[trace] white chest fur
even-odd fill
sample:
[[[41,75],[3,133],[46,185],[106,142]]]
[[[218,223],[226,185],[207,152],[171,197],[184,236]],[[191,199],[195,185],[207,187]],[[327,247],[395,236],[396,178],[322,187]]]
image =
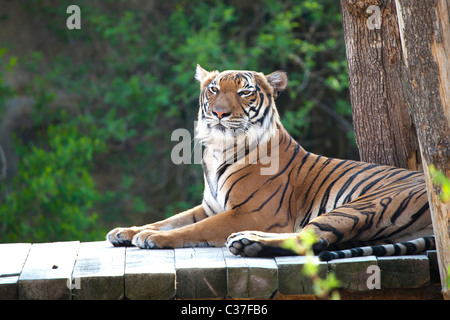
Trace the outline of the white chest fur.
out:
[[[225,162],[224,156],[222,152],[218,150],[210,149],[205,151],[203,159],[203,165],[205,185],[204,194],[203,205],[207,214],[212,215],[225,211],[224,204],[224,192],[221,188],[221,183],[223,176],[219,174],[220,170],[223,166]]]

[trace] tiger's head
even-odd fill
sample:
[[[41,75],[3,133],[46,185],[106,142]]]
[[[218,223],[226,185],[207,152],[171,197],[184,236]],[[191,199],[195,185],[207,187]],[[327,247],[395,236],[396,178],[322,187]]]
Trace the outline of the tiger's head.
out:
[[[203,144],[207,145],[223,143],[225,140],[232,141],[236,138],[245,137],[249,143],[260,143],[269,138],[280,123],[279,117],[274,100],[286,87],[288,81],[286,73],[281,71],[276,71],[268,75],[259,72],[230,70],[221,72],[216,71],[208,72],[198,64],[195,77],[200,83],[200,91],[198,120],[196,130],[196,136]]]

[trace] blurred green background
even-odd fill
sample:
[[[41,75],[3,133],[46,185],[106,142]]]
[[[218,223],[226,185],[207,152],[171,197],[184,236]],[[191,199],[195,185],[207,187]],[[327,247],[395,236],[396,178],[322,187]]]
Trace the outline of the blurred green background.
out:
[[[109,229],[118,226],[140,225],[162,219],[201,202],[203,189],[201,165],[173,165],[169,153],[177,143],[170,140],[172,130],[186,128],[192,132],[197,113],[199,89],[194,77],[197,62],[208,70],[247,69],[268,73],[280,69],[288,72],[290,81],[287,91],[278,98],[277,103],[285,127],[307,150],[328,156],[357,159],[357,150],[354,143],[348,88],[348,79],[339,2],[334,0],[299,1],[295,0],[233,1],[147,0],[137,1],[16,1],[0,0],[0,242],[42,242],[62,240],[102,240]],[[66,8],[73,3],[81,7],[81,30],[68,30]]]

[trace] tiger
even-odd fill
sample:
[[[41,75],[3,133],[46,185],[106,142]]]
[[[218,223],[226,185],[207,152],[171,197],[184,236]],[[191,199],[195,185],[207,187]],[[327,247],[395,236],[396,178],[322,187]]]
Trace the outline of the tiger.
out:
[[[247,257],[268,257],[300,254],[286,245],[287,241],[300,242],[302,233],[311,232],[318,238],[312,249],[322,260],[369,255],[392,255],[415,254],[435,247],[424,174],[396,167],[349,160],[342,160],[314,154],[303,149],[284,128],[274,101],[287,88],[288,76],[285,71],[276,71],[266,75],[260,72],[243,70],[208,71],[197,64],[195,78],[200,84],[199,107],[195,135],[204,147],[202,161],[204,180],[204,192],[201,204],[164,220],[142,226],[112,229],[106,237],[115,246],[136,246],[144,249],[207,246],[226,246],[232,254]]]

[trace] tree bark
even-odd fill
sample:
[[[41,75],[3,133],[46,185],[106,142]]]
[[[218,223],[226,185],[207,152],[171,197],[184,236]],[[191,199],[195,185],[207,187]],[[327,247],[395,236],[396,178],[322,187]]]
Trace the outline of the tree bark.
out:
[[[450,266],[450,204],[443,203],[438,196],[439,190],[431,184],[429,166],[433,165],[450,177],[450,37],[449,16],[450,0],[417,1],[413,0],[341,0],[343,23],[347,54],[355,136],[362,160],[377,163],[419,169],[421,161],[425,174],[430,207],[436,239],[440,273],[444,298],[450,299],[449,288],[446,288],[447,267]],[[377,10],[381,14],[377,22],[373,18]]]
[[[409,83],[409,93],[408,98],[416,127],[427,185],[428,196],[436,240],[439,266],[443,295],[445,299],[450,299],[450,288],[446,287],[447,269],[450,265],[450,203],[443,203],[439,197],[439,191],[431,182],[428,166],[433,165],[450,178],[450,77],[449,72],[450,55],[449,0],[426,1],[406,0],[395,0],[397,11],[401,38],[403,61],[406,67],[404,77],[404,83]]]
[[[362,0],[341,0],[342,16],[348,66],[350,92],[356,141],[362,161],[390,165],[417,170],[421,169],[418,144],[413,122],[411,118],[407,98],[407,88],[403,86],[401,75],[403,71],[401,44],[396,15],[396,9],[393,1]],[[376,8],[380,14],[377,20],[377,13]]]

